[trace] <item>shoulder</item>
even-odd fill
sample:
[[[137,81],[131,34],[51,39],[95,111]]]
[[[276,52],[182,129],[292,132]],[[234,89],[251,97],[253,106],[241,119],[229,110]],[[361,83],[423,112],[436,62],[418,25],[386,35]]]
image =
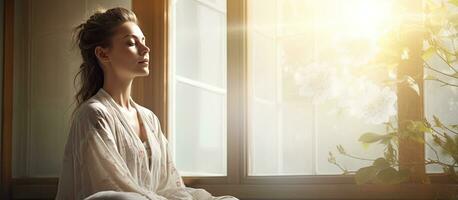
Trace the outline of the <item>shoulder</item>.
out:
[[[101,102],[89,99],[78,107],[74,113],[71,125],[70,132],[71,135],[79,140],[84,141],[90,136],[100,134],[106,135],[114,130],[113,116],[109,111],[108,107]]]
[[[97,121],[97,119],[105,119],[105,120],[109,119],[111,115],[107,106],[102,102],[96,99],[92,98],[91,98],[79,106],[75,112],[75,119],[87,119],[90,121]]]

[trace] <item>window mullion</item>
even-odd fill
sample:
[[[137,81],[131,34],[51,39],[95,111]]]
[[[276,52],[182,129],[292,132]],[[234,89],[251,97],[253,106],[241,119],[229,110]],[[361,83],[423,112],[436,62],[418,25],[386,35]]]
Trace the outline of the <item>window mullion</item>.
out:
[[[246,0],[229,0],[227,3],[227,54],[227,78],[228,82],[227,89],[227,95],[228,105],[227,114],[227,125],[228,129],[227,133],[227,160],[228,165],[227,172],[228,184],[240,184],[242,179],[247,175],[247,150],[246,146],[247,132],[247,92],[247,64],[246,57],[247,53],[246,42]]]
[[[402,47],[407,47],[409,50],[409,59],[405,60],[401,60],[398,70],[398,79],[401,80],[408,76],[412,77],[415,80],[419,87],[419,95],[405,83],[400,83],[398,86],[398,117],[399,133],[406,131],[409,120],[420,120],[424,119],[423,102],[424,89],[423,84],[423,62],[422,57],[423,37],[424,37],[422,32],[418,30],[413,30],[409,25],[410,22],[406,21],[401,29],[402,33],[401,35]],[[411,170],[411,182],[416,183],[422,183],[426,177],[424,162],[425,156],[425,149],[424,144],[409,138],[400,138],[399,145],[399,157],[400,169],[407,169]],[[422,13],[422,1],[417,1],[404,0],[399,1],[399,5],[406,9],[407,13],[401,13],[405,16],[412,15],[418,15]],[[424,135],[420,136],[424,139]]]

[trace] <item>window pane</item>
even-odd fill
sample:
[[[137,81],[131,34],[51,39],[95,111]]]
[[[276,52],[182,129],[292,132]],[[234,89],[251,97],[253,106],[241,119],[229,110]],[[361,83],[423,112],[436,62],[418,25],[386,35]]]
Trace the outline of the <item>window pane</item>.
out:
[[[425,62],[424,100],[425,108],[424,110],[426,118],[436,131],[454,138],[458,133],[458,76],[456,61],[449,61],[450,67],[445,60],[450,60],[440,50]],[[442,148],[434,142],[432,134],[425,134],[427,146],[425,146],[426,155],[426,159],[436,160],[453,166],[454,161],[450,154],[445,154],[444,148]],[[436,42],[440,42],[441,48],[437,49],[443,49],[450,52],[457,52],[457,48],[458,40],[456,36],[456,30],[443,26],[440,31],[436,36]],[[443,10],[441,14],[452,16],[458,14],[457,7],[447,4],[443,4],[448,10]],[[444,172],[442,166],[437,164],[427,165],[426,169],[428,173],[440,173]],[[439,128],[435,121],[435,117],[447,128]],[[431,47],[431,42],[423,46],[425,50]],[[440,140],[446,140],[441,135]],[[441,0],[436,2],[446,2]],[[440,135],[436,133],[433,135]]]
[[[195,174],[217,174],[221,175],[225,173],[226,169],[226,162],[225,158],[226,152],[225,123],[226,119],[225,100],[225,95],[207,91],[197,87],[183,83],[178,82],[176,86],[176,111],[179,111],[175,118],[177,126],[175,126],[177,154],[177,165],[186,174],[192,173]]]
[[[430,80],[425,80],[425,113],[427,120],[434,125],[434,116],[438,117],[442,123],[448,126],[453,125],[458,125],[458,88],[451,86],[443,86],[443,84],[439,82]],[[427,142],[433,146],[431,147],[425,146],[426,154],[426,158],[428,158],[436,160],[437,158],[434,152],[433,147],[436,150],[441,161],[449,164],[453,164],[453,159],[451,156],[443,154],[441,148],[434,144],[433,139],[430,134],[426,134]],[[441,60],[436,56],[427,63],[445,73],[453,73],[449,67]],[[447,82],[454,84],[458,84],[458,82],[456,78],[447,77],[431,70],[425,70],[425,74],[437,77]],[[432,173],[439,173],[443,172],[441,165],[427,165],[427,172]],[[444,132],[453,138],[455,134],[449,131]],[[458,131],[455,127],[455,132],[458,132]],[[439,128],[438,130],[442,132]]]
[[[178,170],[185,176],[222,176],[226,175],[226,90],[226,0],[177,0],[172,2],[171,39],[171,89],[170,126],[173,149]]]
[[[328,155],[330,151],[336,152],[336,146],[341,145],[350,153],[362,157],[375,158],[383,156],[383,146],[372,145],[366,148],[357,139],[365,132],[384,133],[386,126],[382,123],[396,118],[396,95],[393,89],[381,86],[375,83],[388,78],[388,69],[376,67],[369,64],[376,54],[377,30],[383,29],[384,17],[389,16],[389,1],[381,1],[354,0],[350,1],[330,0],[248,0],[248,67],[249,89],[249,175],[254,175],[341,174],[340,169],[328,162]],[[349,170],[354,170],[371,163],[366,161],[342,158],[338,161]],[[368,16],[373,18],[365,20]]]
[[[176,56],[174,60],[176,63],[175,67],[176,75],[223,88],[226,87],[226,16],[224,4],[226,1],[193,0],[178,0],[174,6],[176,15],[174,19],[175,29],[175,48]]]

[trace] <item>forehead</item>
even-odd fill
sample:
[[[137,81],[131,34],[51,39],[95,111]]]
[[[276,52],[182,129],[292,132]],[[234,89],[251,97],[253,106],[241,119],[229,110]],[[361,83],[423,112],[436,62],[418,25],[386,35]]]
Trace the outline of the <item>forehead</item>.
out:
[[[127,38],[131,38],[127,36],[137,37],[137,39],[142,40],[144,37],[143,33],[137,24],[133,22],[126,22],[117,28],[115,35],[115,38],[120,39]]]

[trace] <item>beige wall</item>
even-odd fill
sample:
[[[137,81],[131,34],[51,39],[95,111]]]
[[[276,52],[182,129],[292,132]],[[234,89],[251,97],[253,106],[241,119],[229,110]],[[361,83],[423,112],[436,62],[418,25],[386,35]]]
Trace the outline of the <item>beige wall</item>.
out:
[[[72,46],[72,28],[87,19],[98,7],[109,8],[119,6],[131,8],[130,0],[17,0],[15,4],[15,32],[14,75],[13,135],[13,177],[57,177],[60,171],[61,159],[69,128],[69,118],[73,110],[73,96],[75,92],[73,85],[73,79],[79,67],[81,60],[78,49]]]

